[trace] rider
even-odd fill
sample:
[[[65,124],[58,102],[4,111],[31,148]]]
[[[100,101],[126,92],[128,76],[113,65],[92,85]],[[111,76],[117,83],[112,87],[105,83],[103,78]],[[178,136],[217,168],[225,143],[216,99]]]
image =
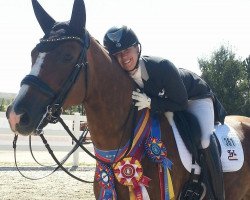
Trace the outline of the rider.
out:
[[[222,124],[224,121],[226,112],[213,93],[207,83],[194,73],[188,70],[182,68],[178,69],[171,62],[166,59],[150,56],[141,56],[141,45],[136,35],[132,29],[126,26],[122,26],[118,27],[114,26],[107,31],[104,37],[104,45],[111,55],[115,57],[123,69],[130,75],[140,88],[142,88],[144,93],[133,91],[132,97],[136,102],[138,110],[148,107],[153,114],[163,114],[168,111],[175,112],[173,111],[187,110],[196,116],[200,124],[202,133],[201,144],[202,151],[205,158],[206,165],[209,171],[211,177],[214,195],[219,200],[224,199],[224,186],[221,162],[215,137],[213,134],[214,126],[214,122],[220,121]]]

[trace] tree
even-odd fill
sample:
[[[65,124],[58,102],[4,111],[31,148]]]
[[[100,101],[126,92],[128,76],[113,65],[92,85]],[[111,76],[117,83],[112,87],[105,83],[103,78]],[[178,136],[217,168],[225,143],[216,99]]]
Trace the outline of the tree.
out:
[[[1,99],[0,111],[3,112],[7,110],[5,110],[6,102],[5,104],[5,99],[3,99],[5,98]]]
[[[249,60],[244,63],[239,59],[237,59],[235,55],[229,47],[222,45],[219,49],[213,52],[210,59],[198,59],[199,66],[201,70],[202,74],[202,78],[208,83],[213,91],[217,96],[225,107],[228,113],[231,114],[250,115],[249,110],[247,112],[246,105],[249,100],[249,82],[246,64],[246,62],[249,68]]]
[[[247,79],[246,82],[246,89],[247,87],[246,94],[246,101],[244,105],[243,106],[246,110],[246,111],[249,115],[250,111],[250,56],[249,54],[248,58],[246,58],[243,62],[243,66],[244,64]]]
[[[79,112],[81,114],[86,115],[85,110],[83,106],[84,105],[78,105],[76,106],[72,106],[68,108],[65,110],[63,110],[63,114],[70,115],[74,114],[75,112]]]

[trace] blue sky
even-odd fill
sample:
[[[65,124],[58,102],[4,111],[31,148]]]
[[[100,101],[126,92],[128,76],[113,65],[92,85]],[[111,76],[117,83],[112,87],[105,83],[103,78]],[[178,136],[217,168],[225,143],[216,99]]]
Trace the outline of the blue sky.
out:
[[[125,0],[85,0],[87,16],[87,23],[86,27],[90,34],[102,43],[103,36],[107,29],[114,25],[125,24],[131,27],[137,33],[138,37],[142,44],[142,54],[160,56],[168,59],[173,62],[176,66],[186,68],[198,73],[199,71],[197,59],[208,56],[221,45],[230,45],[238,57],[246,58],[250,53],[250,0]],[[20,83],[23,77],[30,71],[31,63],[30,53],[32,49],[43,35],[34,15],[31,3],[31,0],[20,0],[18,1],[0,1],[0,42],[1,46],[0,69],[0,92],[18,92]],[[73,4],[73,0],[39,0],[41,4],[50,15],[57,21],[65,21],[70,19]]]

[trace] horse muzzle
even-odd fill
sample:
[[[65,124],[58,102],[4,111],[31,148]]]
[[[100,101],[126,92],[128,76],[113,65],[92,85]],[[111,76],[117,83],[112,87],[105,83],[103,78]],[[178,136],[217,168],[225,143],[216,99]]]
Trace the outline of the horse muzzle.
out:
[[[19,111],[18,113],[14,111],[13,106],[14,105],[9,105],[6,112],[6,116],[7,118],[11,129],[14,133],[24,135],[30,135],[33,131],[33,127],[28,113],[24,111]]]

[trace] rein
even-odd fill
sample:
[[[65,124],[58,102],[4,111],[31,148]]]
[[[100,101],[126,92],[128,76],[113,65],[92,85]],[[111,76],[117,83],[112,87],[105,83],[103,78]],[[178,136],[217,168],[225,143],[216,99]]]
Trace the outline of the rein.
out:
[[[78,147],[81,147],[83,151],[96,160],[105,164],[115,164],[119,162],[124,158],[125,158],[131,149],[134,137],[134,133],[132,130],[132,134],[130,140],[129,146],[124,155],[118,161],[112,162],[106,162],[92,154],[87,148],[82,145],[84,138],[84,133],[86,132],[85,136],[87,134],[86,130],[82,133],[78,140],[73,134],[60,116],[58,116],[57,121],[61,123],[64,128],[71,137],[76,144],[75,145],[72,149],[65,157],[62,161],[59,161],[56,157],[53,151],[44,136],[43,132],[42,130],[40,134],[38,134],[41,138],[45,146],[57,165],[57,166],[52,172],[47,175],[43,177],[35,178],[28,177],[23,174],[20,170],[17,164],[16,155],[16,149],[18,137],[17,133],[14,137],[13,144],[14,154],[14,158],[16,167],[19,173],[24,177],[31,180],[39,180],[47,177],[52,174],[60,168],[66,173],[73,178],[79,181],[86,183],[93,183],[93,181],[89,181],[81,179],[82,178],[77,177],[68,171],[63,165],[65,163],[72,153],[74,153]],[[133,110],[134,107],[132,106],[126,121],[127,122],[130,115]],[[121,147],[121,142],[117,150],[117,154]],[[31,153],[35,161],[39,164],[34,157],[32,151],[31,152]],[[133,122],[135,122],[135,115],[134,113]],[[121,141],[122,141],[123,137],[122,137]],[[114,157],[116,158],[117,155]],[[134,128],[134,123],[133,126]]]
[[[79,146],[80,145],[76,144],[74,146],[68,154],[60,161],[58,161],[50,147],[47,143],[46,139],[45,139],[43,135],[43,142],[46,143],[46,147],[49,151],[51,155],[53,155],[52,157],[56,163],[55,165],[50,166],[46,166],[39,163],[34,156],[31,147],[31,137],[29,138],[30,150],[31,153],[33,158],[37,163],[38,164],[44,167],[52,167],[57,165],[57,166],[53,171],[46,175],[42,177],[36,178],[32,178],[27,176],[23,174],[17,164],[16,148],[17,144],[18,135],[15,135],[13,142],[14,155],[15,165],[18,171],[23,177],[28,179],[31,180],[38,180],[43,179],[49,176],[59,169],[60,168],[67,173],[70,173],[69,175],[78,180],[82,182],[89,183],[93,183],[93,181],[87,181],[74,176],[74,175],[69,172],[63,166],[63,165],[68,159],[77,149]],[[79,142],[83,142],[87,134],[88,130],[86,129],[85,129],[79,138]]]

